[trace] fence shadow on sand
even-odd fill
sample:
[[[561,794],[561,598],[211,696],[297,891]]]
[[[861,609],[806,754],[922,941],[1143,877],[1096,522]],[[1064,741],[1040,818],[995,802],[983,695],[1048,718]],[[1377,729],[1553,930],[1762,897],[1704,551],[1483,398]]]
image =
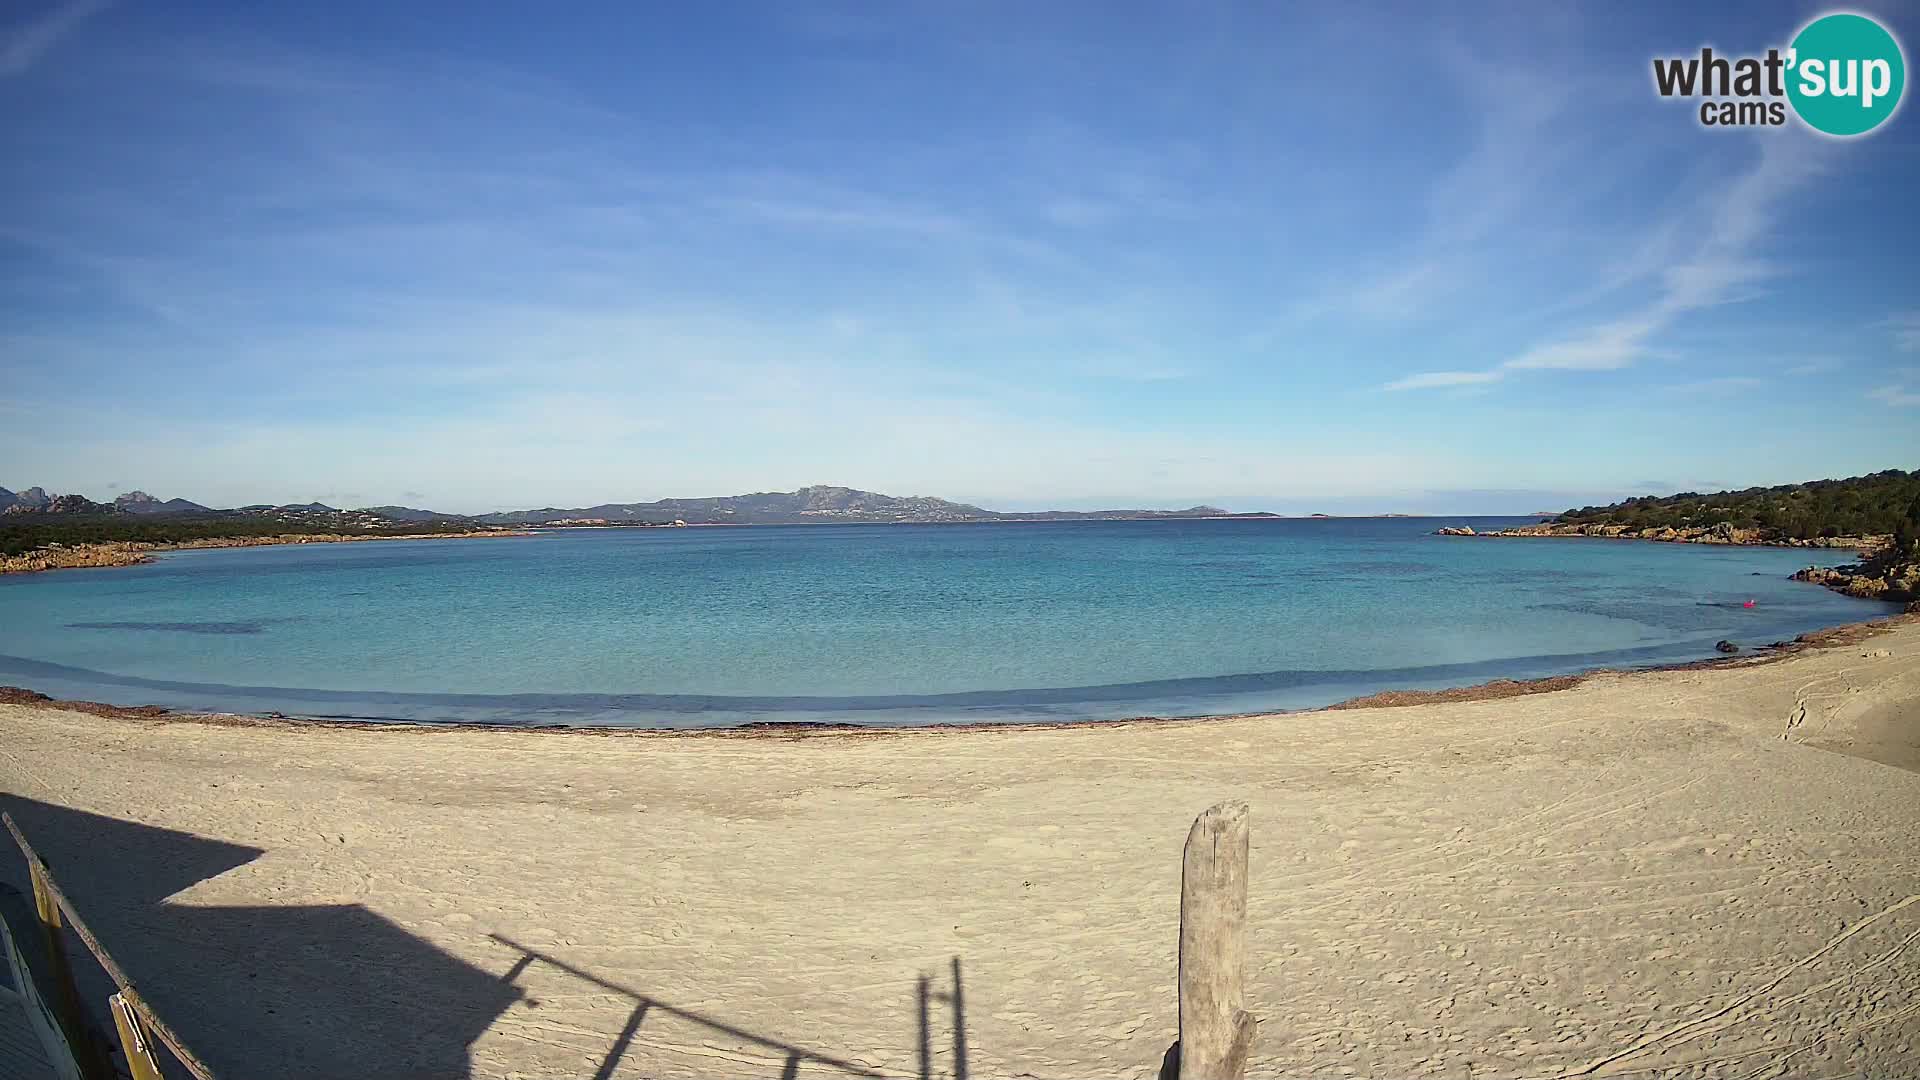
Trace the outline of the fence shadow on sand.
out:
[[[810,1073],[825,1070],[865,1080],[886,1080],[898,1074],[886,1074],[871,1066],[746,1030],[704,1014],[669,1004],[642,991],[598,975],[501,935],[489,934],[491,939],[521,954],[501,980],[510,983],[534,963],[549,966],[598,989],[629,998],[635,1003],[626,1023],[593,1075],[593,1080],[613,1080],[643,1024],[651,1018],[667,1017],[690,1023],[769,1055],[768,1064],[778,1063],[780,1080],[794,1080],[804,1066]],[[967,1039],[961,959],[956,956],[950,959],[950,989],[935,990],[933,977],[924,974],[917,980],[916,997],[918,1080],[934,1080],[936,1062],[932,1039],[935,1005],[951,1011],[952,1059],[940,1074],[955,1080],[969,1080]]]
[[[520,997],[520,990],[416,937],[360,904],[221,907],[169,901],[195,884],[255,861],[263,850],[9,796],[0,796],[0,808],[11,813],[90,925],[154,1007],[221,1077],[298,1076],[324,1080],[386,1076],[463,1078],[470,1075],[469,1045]],[[67,946],[93,1027],[113,1031],[105,1006],[113,985],[75,940]],[[27,888],[23,863],[4,857],[0,874],[20,888]]]
[[[766,1055],[769,1080],[828,1071],[855,1078],[899,1077],[827,1052],[800,1047],[670,1003],[499,935],[492,939],[520,954],[504,975],[481,969],[428,943],[359,903],[273,906],[209,906],[174,898],[197,884],[254,862],[267,850],[0,794],[0,809],[11,814],[93,930],[155,1009],[221,1078],[279,1075],[325,1080],[372,1077],[459,1080],[473,1076],[471,1046],[526,994],[513,982],[536,962],[635,1002],[628,1019],[591,1076],[608,1080],[621,1071],[636,1036],[650,1017],[687,1021]],[[961,959],[953,957],[948,987],[923,974],[916,989],[918,1080],[969,1080]],[[105,1005],[115,986],[75,939],[66,946],[91,1026],[111,1045],[113,1022]],[[0,857],[0,880],[29,891],[23,860]],[[934,1031],[951,1011],[951,1060],[936,1061]]]

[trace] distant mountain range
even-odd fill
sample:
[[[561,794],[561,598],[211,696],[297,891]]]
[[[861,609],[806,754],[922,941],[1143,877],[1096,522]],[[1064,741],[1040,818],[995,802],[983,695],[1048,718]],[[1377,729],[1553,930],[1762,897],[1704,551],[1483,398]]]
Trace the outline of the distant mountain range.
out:
[[[112,504],[119,510],[130,513],[149,514],[204,512],[211,508],[180,498],[162,501],[144,492],[135,490],[117,497]]]
[[[0,487],[0,512],[14,510],[17,506],[23,512],[43,509],[51,502],[51,498],[42,488],[34,486],[17,493]]]
[[[41,487],[34,486],[17,493],[0,487],[0,513],[94,513],[173,514],[211,511],[208,507],[180,498],[162,501],[142,491],[131,491],[119,496],[110,504],[101,504],[78,494],[50,495]]]
[[[823,522],[866,523],[913,523],[1009,521],[1130,520],[1176,518],[1266,518],[1279,516],[1265,513],[1235,514],[1209,505],[1171,511],[1130,509],[1004,513],[928,496],[894,496],[838,486],[810,486],[791,492],[766,492],[732,496],[605,504],[576,508],[546,508],[473,515],[448,514],[426,509],[388,505],[345,510],[321,504],[256,504],[219,511],[181,498],[162,501],[141,491],[129,492],[104,505],[77,495],[51,496],[38,486],[16,493],[0,487],[0,514],[39,514],[50,513],[216,515],[241,514],[268,515],[304,520],[333,515],[398,522],[472,523],[507,526],[579,525],[780,524]]]
[[[477,520],[488,524],[525,525],[561,521],[601,520],[608,523],[767,524],[834,521],[847,522],[951,522],[1025,520],[1080,520],[1273,515],[1233,515],[1219,508],[1199,506],[1180,511],[1118,510],[1084,512],[1054,511],[1027,514],[998,512],[929,496],[894,496],[838,486],[811,486],[791,492],[766,492],[732,496],[684,499],[665,499],[640,503],[612,503],[573,509],[548,508],[478,515]]]

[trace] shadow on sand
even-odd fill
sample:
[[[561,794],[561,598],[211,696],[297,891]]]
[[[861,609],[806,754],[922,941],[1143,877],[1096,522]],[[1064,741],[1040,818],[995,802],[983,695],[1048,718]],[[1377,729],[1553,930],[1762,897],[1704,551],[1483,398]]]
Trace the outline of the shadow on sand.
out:
[[[259,858],[258,849],[7,796],[0,807],[11,813],[78,910],[146,997],[214,1071],[224,1078],[249,1076],[458,1078],[470,1076],[468,1045],[520,996],[517,989],[414,936],[361,905],[211,907],[167,901],[181,890]],[[111,1031],[103,1006],[113,987],[77,940],[69,939],[69,955],[96,1026]],[[10,844],[0,862],[9,881],[26,888],[24,865]]]
[[[668,1003],[495,934],[492,939],[521,953],[504,976],[467,964],[359,904],[213,907],[169,900],[195,884],[249,863],[266,853],[259,849],[0,794],[0,808],[11,813],[84,918],[158,1012],[223,1080],[261,1076],[299,1077],[314,1080],[459,1080],[473,1076],[471,1044],[524,995],[513,981],[532,963],[548,964],[603,990],[630,997],[635,1007],[592,1077],[613,1078],[649,1015],[676,1017],[761,1049],[782,1061],[780,1077],[823,1068],[858,1078],[883,1076],[870,1067],[770,1038]],[[932,1007],[949,1006],[952,1018],[951,1080],[968,1080],[960,959],[951,960],[951,989],[937,990],[924,974],[917,985],[919,1080],[933,1080]],[[111,1031],[104,1004],[114,988],[77,939],[69,937],[68,952],[97,1029]],[[9,842],[0,854],[0,879],[27,890],[24,864]]]
[[[639,1030],[650,1016],[664,1016],[692,1023],[770,1054],[780,1060],[780,1080],[793,1080],[804,1066],[814,1073],[822,1068],[852,1077],[885,1079],[887,1075],[870,1067],[739,1028],[706,1015],[672,1005],[633,988],[599,976],[502,935],[490,934],[491,939],[521,954],[502,980],[510,983],[535,962],[550,966],[601,990],[625,996],[635,1003],[625,1026],[594,1073],[594,1080],[610,1080],[616,1075]],[[951,989],[935,991],[931,975],[919,976],[916,994],[918,1080],[934,1080],[935,1055],[932,1048],[933,1004],[950,1007],[952,1043],[951,1070],[942,1073],[953,1080],[969,1080],[968,1056],[961,960],[956,956],[950,959]]]

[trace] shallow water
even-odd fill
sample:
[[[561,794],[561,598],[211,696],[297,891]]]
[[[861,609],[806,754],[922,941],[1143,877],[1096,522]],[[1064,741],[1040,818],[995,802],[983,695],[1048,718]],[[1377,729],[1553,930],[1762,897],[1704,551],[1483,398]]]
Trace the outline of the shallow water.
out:
[[[1750,647],[1895,610],[1786,579],[1808,561],[1846,562],[1846,552],[1577,540],[1479,540],[1430,536],[1439,524],[1500,525],[1505,519],[1377,519],[587,530],[498,539],[376,542],[173,552],[146,566],[0,577],[0,681],[64,697],[213,710],[496,723],[698,727],[761,721],[844,721],[883,724],[1121,718],[1308,707],[1386,688],[1427,688],[1709,657],[1723,637]]]

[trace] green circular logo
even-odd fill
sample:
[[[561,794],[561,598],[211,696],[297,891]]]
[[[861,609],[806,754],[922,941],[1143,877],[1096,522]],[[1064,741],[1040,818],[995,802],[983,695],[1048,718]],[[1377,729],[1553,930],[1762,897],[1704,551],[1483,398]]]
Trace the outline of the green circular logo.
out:
[[[1898,42],[1880,23],[1859,14],[1837,13],[1818,18],[1802,29],[1792,42],[1789,54],[1788,96],[1796,113],[1810,126],[1831,136],[1855,136],[1871,131],[1893,115],[1902,99],[1905,81],[1904,57]]]

